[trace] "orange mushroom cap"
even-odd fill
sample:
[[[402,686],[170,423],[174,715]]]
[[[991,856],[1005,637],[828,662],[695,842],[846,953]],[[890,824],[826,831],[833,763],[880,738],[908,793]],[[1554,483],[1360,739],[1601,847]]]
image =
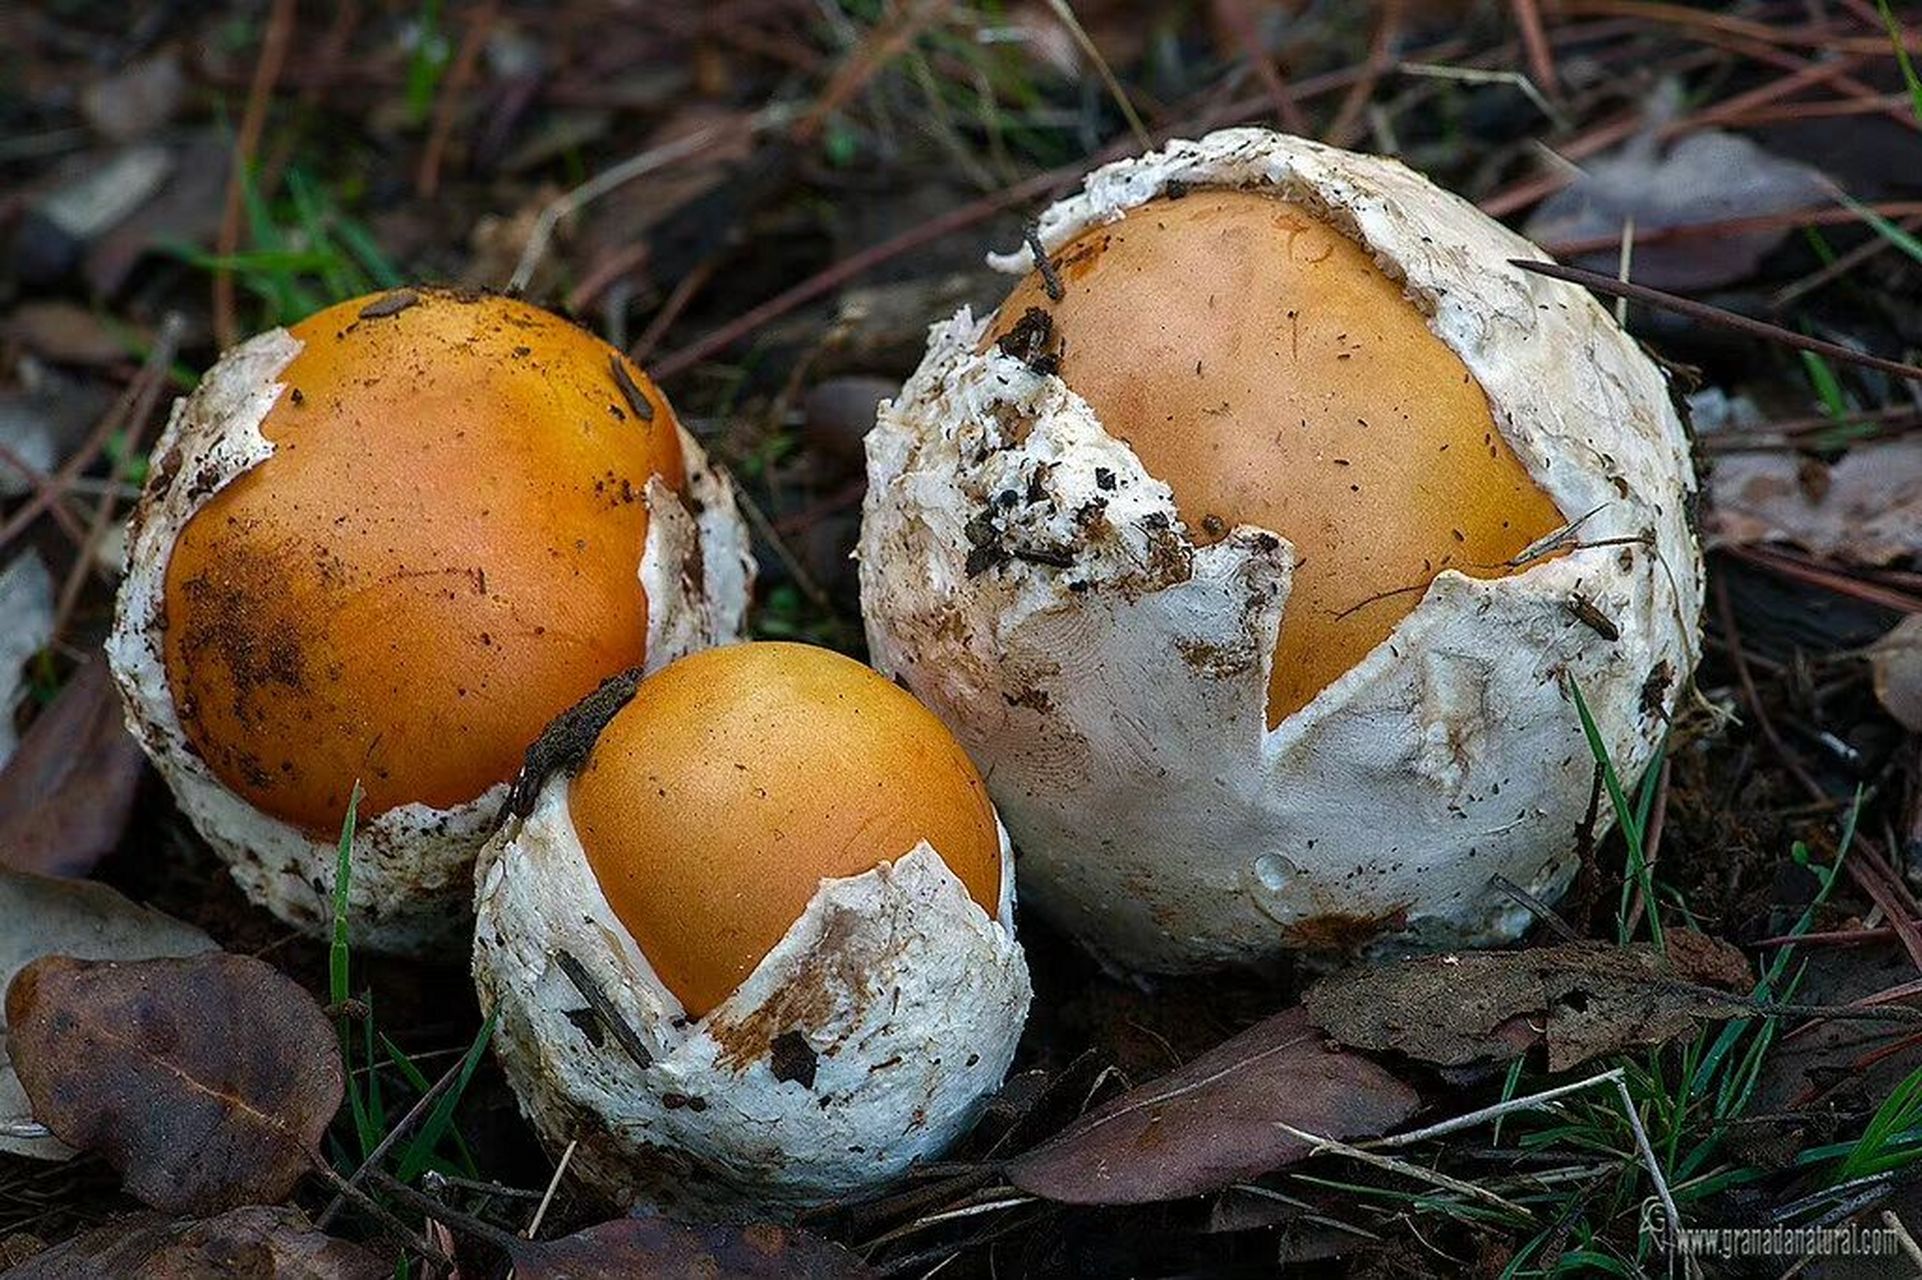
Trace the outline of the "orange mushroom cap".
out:
[[[990,917],[999,911],[1000,835],[983,780],[946,727],[914,698],[863,664],[827,650],[803,644],[763,642],[720,647],[684,657],[644,680],[630,703],[610,720],[570,788],[570,813],[587,859],[608,901],[668,989],[698,1018],[726,999],[800,918],[824,879],[859,875],[927,841]]]
[[[343,302],[291,327],[302,348],[278,377],[283,389],[259,428],[275,451],[211,497],[181,530],[166,566],[164,661],[185,736],[223,784],[260,810],[314,833],[337,828],[358,778],[371,815],[415,801],[443,809],[468,802],[514,774],[526,747],[550,720],[612,674],[643,661],[648,607],[638,576],[648,523],[645,485],[656,474],[678,490],[685,482],[675,415],[648,377],[605,343],[557,316],[513,299],[423,289]]]
[[[1443,568],[1478,577],[1503,576],[1519,551],[1564,524],[1564,517],[1506,444],[1480,385],[1407,296],[1358,243],[1299,206],[1261,191],[1206,189],[1137,206],[1118,221],[1087,230],[1052,256],[1065,296],[1053,300],[1039,271],[1027,275],[1001,307],[992,329],[998,339],[1038,307],[1051,317],[1062,377],[1089,405],[1110,434],[1129,443],[1149,473],[1168,484],[1192,539],[1204,546],[1244,523],[1287,537],[1298,555],[1268,691],[1270,727],[1304,705],[1386,638]]]

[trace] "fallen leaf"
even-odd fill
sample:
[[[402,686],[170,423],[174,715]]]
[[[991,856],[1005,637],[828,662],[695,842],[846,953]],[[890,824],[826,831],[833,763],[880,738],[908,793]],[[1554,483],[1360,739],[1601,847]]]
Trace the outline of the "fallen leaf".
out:
[[[13,716],[24,685],[24,664],[48,643],[52,631],[54,606],[51,577],[37,552],[25,551],[0,573],[0,763],[5,763],[18,745]]]
[[[1079,1119],[1053,1140],[1010,1161],[1005,1176],[1019,1189],[1051,1200],[1081,1204],[1125,1204],[1177,1199],[1211,1192],[1306,1157],[1311,1147],[1277,1127],[1279,1123],[1323,1137],[1377,1136],[1412,1115],[1420,1103],[1414,1090],[1367,1057],[1333,1048],[1297,1007],[1260,1022],[1159,1079],[1121,1095]]]
[[[133,902],[107,886],[87,881],[54,879],[0,868],[0,995],[20,970],[40,956],[57,953],[91,959],[140,959],[191,954],[216,949],[215,943],[198,929]],[[0,1125],[31,1120],[31,1108],[7,1057],[5,1008],[0,1005]],[[73,1156],[73,1149],[51,1137],[17,1138],[0,1133],[0,1151],[59,1161]]]
[[[127,825],[146,762],[140,748],[125,727],[121,703],[102,656],[97,653],[77,670],[52,704],[30,726],[16,753],[0,771],[0,867],[64,876],[83,876],[118,845]]]
[[[1314,1025],[1344,1044],[1372,1050],[1392,1050],[1442,1067],[1512,1059],[1545,1040],[1549,1070],[1557,1072],[1629,1046],[1656,1044],[1692,1033],[1699,1021],[1735,1017],[1748,1010],[1741,999],[1718,996],[1709,986],[1744,989],[1754,980],[1743,955],[1729,945],[1686,930],[1670,930],[1667,958],[1649,943],[1623,947],[1589,941],[1523,951],[1433,955],[1339,973],[1318,981],[1304,996],[1304,1006]]]
[[[110,365],[129,359],[130,343],[122,340],[102,317],[92,310],[63,300],[38,300],[21,303],[0,322],[0,334],[44,359],[57,363],[88,366]],[[130,328],[126,331],[130,340],[139,340],[138,332]]]
[[[1637,234],[1789,212],[1833,203],[1825,176],[1816,168],[1771,154],[1746,137],[1713,129],[1693,131],[1663,150],[1656,132],[1673,110],[1652,112],[1650,128],[1615,152],[1586,160],[1576,180],[1544,201],[1526,223],[1525,235],[1547,246],[1597,240],[1616,242],[1632,218]],[[1731,232],[1636,245],[1631,260],[1631,278],[1638,282],[1677,292],[1707,289],[1745,279],[1795,229],[1787,227]],[[1612,273],[1619,266],[1620,249],[1613,243],[1606,249],[1572,255],[1571,264]]]
[[[122,1176],[128,1192],[162,1212],[205,1213],[284,1198],[318,1159],[318,1141],[343,1099],[344,1077],[334,1030],[308,993],[272,967],[251,957],[217,954],[121,963],[48,956],[32,963],[15,978],[5,997],[13,1060],[36,1119],[73,1148],[99,1151]]]
[[[1708,478],[1708,510],[1703,524],[1708,547],[1776,542],[1794,543],[1813,553],[1860,565],[1881,566],[1922,552],[1922,439],[1905,438],[1857,443],[1837,462],[1811,471],[1809,459],[1789,451],[1744,451],[1719,454]]]
[[[874,1274],[861,1260],[841,1246],[799,1229],[763,1224],[741,1226],[684,1224],[650,1214],[607,1222],[558,1239],[520,1244],[510,1251],[516,1280],[672,1280],[697,1276],[733,1280],[859,1280]]]
[[[902,384],[894,380],[861,375],[828,378],[813,387],[804,396],[802,414],[802,436],[809,446],[838,460],[859,464],[864,457],[865,437],[874,427],[879,404],[899,396]]]
[[[1922,732],[1922,615],[1908,615],[1869,649],[1875,696],[1894,719],[1910,732]]]
[[[0,391],[0,442],[36,473],[47,475],[68,457],[113,399],[101,381],[70,376],[53,366],[24,360],[17,363],[22,386]],[[8,459],[0,462],[0,497],[19,497],[33,491],[34,482]]]
[[[161,189],[130,216],[89,242],[81,270],[94,296],[107,299],[116,295],[129,279],[136,264],[149,252],[174,253],[182,246],[209,247],[220,227],[232,150],[231,141],[214,132],[204,132],[180,144],[174,151],[175,168]]]
[[[80,95],[80,108],[88,123],[107,140],[124,143],[135,141],[165,126],[179,109],[188,87],[177,50],[168,49],[154,56],[133,63],[88,86]]]
[[[73,1280],[77,1277],[137,1277],[148,1280],[374,1280],[393,1274],[393,1264],[362,1247],[316,1231],[298,1209],[247,1205],[205,1220],[175,1220],[150,1211],[125,1215],[39,1253],[5,1274],[5,1280]]]

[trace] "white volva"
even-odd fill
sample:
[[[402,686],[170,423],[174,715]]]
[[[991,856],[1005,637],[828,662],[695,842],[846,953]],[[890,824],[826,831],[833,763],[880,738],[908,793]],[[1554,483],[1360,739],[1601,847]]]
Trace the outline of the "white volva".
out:
[[[1581,689],[1616,767],[1631,778],[1650,757],[1698,657],[1703,563],[1690,523],[1695,487],[1687,440],[1661,373],[1585,291],[1508,265],[1541,251],[1400,164],[1261,130],[1236,128],[1100,169],[1038,223],[1048,250],[1180,184],[1267,189],[1316,213],[1367,248],[1480,382],[1508,445],[1575,527],[1566,553],[1492,581],[1445,570],[1386,641],[1271,731],[1264,701],[1295,555],[1280,532],[1242,526],[1205,549],[1190,543],[1169,491],[1061,380],[980,344],[987,328],[966,310],[932,328],[926,359],[868,437],[869,486],[860,549],[862,596],[873,660],[947,721],[980,767],[1018,848],[1024,895],[1113,964],[1178,972],[1379,938],[1386,943],[1439,946],[1513,939],[1532,917],[1497,878],[1552,900],[1570,881],[1595,769],[1569,689]],[[1006,562],[970,567],[968,554],[990,508]],[[1032,265],[1017,253],[991,261],[1014,272]],[[1077,519],[1097,499],[1105,520]]]
[[[609,905],[586,859],[568,810],[568,780],[557,776],[546,784],[529,819],[511,822],[486,847],[480,858],[474,974],[483,1007],[498,1017],[493,1045],[525,1112],[553,1151],[577,1141],[570,1167],[587,1185],[619,1205],[645,1201],[705,1214],[745,1200],[761,1212],[799,1209],[887,1181],[917,1159],[933,1157],[967,1129],[1009,1068],[1031,998],[1028,972],[1013,933],[1013,869],[1003,833],[1000,906],[991,919],[927,842],[858,877],[824,880],[798,921],[733,994],[703,1018],[691,1021]],[[561,956],[566,955],[639,1042],[638,1055],[595,1012]]]
[[[133,517],[128,540],[129,563],[106,652],[127,708],[128,723],[189,817],[251,899],[303,930],[323,933],[331,921],[336,846],[258,810],[228,789],[189,745],[179,720],[164,661],[164,591],[168,562],[175,542],[193,515],[227,484],[273,454],[260,426],[284,388],[278,378],[302,347],[284,328],[249,339],[223,356],[191,395],[178,401],[153,454],[168,478],[150,483]],[[445,810],[410,803],[359,823],[348,897],[356,944],[389,951],[425,951],[466,936],[474,859],[500,810],[508,787],[501,783],[467,803]],[[688,489],[699,517],[656,477],[647,486],[649,521],[639,578],[648,599],[647,669],[651,671],[693,650],[741,638],[753,565],[730,483],[683,429]]]

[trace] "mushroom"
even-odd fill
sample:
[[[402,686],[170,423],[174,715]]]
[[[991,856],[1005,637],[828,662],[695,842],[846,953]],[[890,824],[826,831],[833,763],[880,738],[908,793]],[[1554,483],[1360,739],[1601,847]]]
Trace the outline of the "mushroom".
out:
[[[1013,876],[1008,845],[979,774],[940,721],[901,689],[855,661],[813,646],[768,642],[718,647],[683,658],[641,681],[630,700],[598,725],[556,727],[590,742],[574,776],[559,771],[538,782],[526,818],[512,818],[481,854],[474,970],[482,1005],[498,1020],[493,1045],[526,1114],[551,1148],[578,1142],[571,1167],[594,1189],[617,1204],[646,1199],[701,1212],[752,1198],[759,1207],[802,1208],[890,1179],[963,1133],[1009,1066],[1031,996],[1027,971],[1013,932]]]
[[[365,795],[348,896],[357,943],[388,950],[424,949],[465,931],[472,859],[491,828],[524,752],[546,723],[610,674],[739,636],[751,563],[731,492],[646,375],[599,339],[547,312],[507,297],[410,288],[342,303],[234,347],[174,410],[133,523],[109,656],[135,732],[192,820],[252,898],[310,932],[330,921],[337,836],[357,782]]]
[[[1026,276],[984,322],[965,310],[932,330],[926,360],[868,437],[869,485],[860,550],[863,601],[873,657],[947,721],[990,779],[1034,902],[1116,966],[1171,972],[1264,961],[1285,951],[1481,944],[1514,938],[1531,920],[1525,898],[1553,899],[1569,882],[1596,766],[1572,698],[1581,691],[1616,767],[1630,775],[1650,759],[1698,655],[1702,565],[1689,518],[1696,488],[1685,434],[1660,371],[1586,294],[1510,265],[1541,251],[1399,164],[1257,129],[1234,129],[1101,168],[1038,223],[1045,263],[1017,254],[993,260]]]

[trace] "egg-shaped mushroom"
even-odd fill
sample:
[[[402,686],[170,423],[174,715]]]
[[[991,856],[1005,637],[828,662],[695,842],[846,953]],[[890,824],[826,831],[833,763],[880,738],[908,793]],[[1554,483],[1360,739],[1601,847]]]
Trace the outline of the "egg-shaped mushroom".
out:
[[[752,564],[731,491],[646,375],[604,342],[553,314],[507,297],[420,287],[345,302],[234,347],[175,408],[135,515],[109,654],[134,730],[189,816],[250,896],[294,924],[317,931],[331,918],[336,841],[356,783],[365,796],[347,895],[357,942],[379,949],[419,949],[464,933],[472,864],[527,748],[548,721],[612,674],[739,636]]]
[[[1038,222],[1045,261],[1017,253],[994,261],[1025,276],[996,314],[935,325],[925,361],[868,437],[869,485],[860,550],[863,601],[874,660],[942,716],[981,765],[1019,848],[1029,898],[1117,966],[1174,972],[1363,945],[1455,945],[1512,939],[1572,875],[1596,769],[1573,698],[1579,688],[1616,767],[1630,775],[1651,757],[1698,656],[1702,563],[1690,521],[1696,487],[1686,436],[1661,371],[1585,292],[1511,265],[1541,251],[1401,165],[1258,129],[1234,129],[1102,168]]]
[[[493,1045],[526,1113],[551,1149],[575,1148],[570,1168],[608,1201],[649,1200],[702,1213],[751,1199],[759,1211],[800,1208],[887,1181],[963,1133],[1009,1067],[1030,1000],[1028,973],[1013,931],[1013,875],[1008,846],[980,775],[941,721],[896,686],[854,660],[808,645],[766,642],[717,647],[681,659],[640,681],[629,700],[555,726],[584,758],[527,786],[527,815],[512,817],[480,857],[474,972],[482,1004],[498,1021]]]

